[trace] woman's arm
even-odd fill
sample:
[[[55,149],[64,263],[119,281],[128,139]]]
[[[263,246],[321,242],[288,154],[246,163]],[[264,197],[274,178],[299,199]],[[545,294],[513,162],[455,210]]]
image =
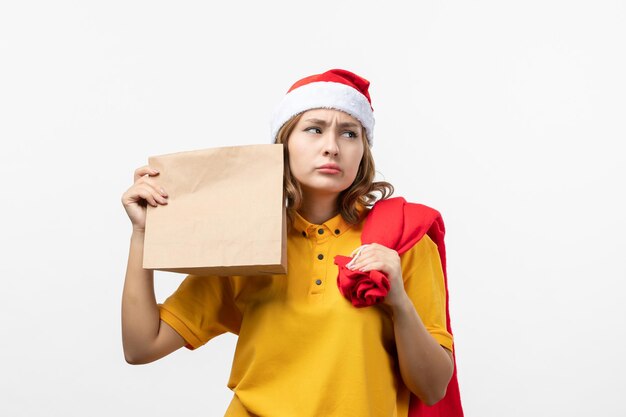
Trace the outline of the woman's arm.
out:
[[[153,271],[143,269],[143,256],[146,210],[147,203],[157,208],[159,204],[167,204],[167,194],[151,176],[157,176],[159,172],[145,165],[134,172],[134,184],[122,195],[122,203],[131,221],[133,229],[122,300],[122,334],[124,355],[127,362],[133,364],[141,364],[154,361],[184,346],[185,342],[183,338],[168,325],[160,320],[154,292]]]
[[[394,333],[401,376],[406,386],[426,404],[431,405],[442,399],[445,395],[447,387],[453,373],[454,364],[451,352],[441,346],[428,331],[422,321],[405,289],[402,274],[401,260],[397,252],[384,246],[373,243],[364,248],[356,260],[351,264],[351,269],[363,271],[377,270],[385,273],[390,281],[390,289],[381,307],[391,315],[394,325]]]
[[[159,313],[154,292],[153,271],[142,268],[144,233],[140,231],[133,231],[131,238],[129,257],[122,299],[122,332],[123,348],[126,361],[131,364],[142,364],[154,361],[176,350],[185,345],[184,339],[174,330],[159,318]]]
[[[442,399],[445,395],[448,384],[452,376],[454,366],[451,352],[440,345],[430,334],[425,327],[408,295],[404,294],[400,301],[390,305],[394,328],[395,339],[401,375],[405,385],[425,403],[430,406]]]

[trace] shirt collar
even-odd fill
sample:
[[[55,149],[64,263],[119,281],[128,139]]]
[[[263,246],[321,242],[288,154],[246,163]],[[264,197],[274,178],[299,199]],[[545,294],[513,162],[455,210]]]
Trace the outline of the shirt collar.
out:
[[[294,213],[293,224],[294,230],[306,237],[314,235],[323,235],[327,232],[336,237],[340,236],[353,226],[346,222],[340,213],[320,225],[311,223],[300,215],[296,210]],[[365,209],[362,205],[358,205],[357,209],[360,215],[362,215]],[[322,233],[318,232],[323,229]]]

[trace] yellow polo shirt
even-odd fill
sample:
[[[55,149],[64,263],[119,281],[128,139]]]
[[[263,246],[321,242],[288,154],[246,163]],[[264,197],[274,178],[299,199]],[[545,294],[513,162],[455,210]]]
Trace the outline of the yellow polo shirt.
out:
[[[214,337],[225,332],[239,334],[228,386],[235,394],[225,415],[235,417],[267,416],[272,417],[377,417],[408,416],[409,392],[399,375],[392,320],[380,306],[356,308],[340,294],[337,285],[337,268],[333,261],[335,255],[349,255],[360,243],[362,225],[350,226],[338,215],[321,225],[313,225],[297,214],[288,237],[288,275],[241,277],[188,276],[179,287],[160,307],[160,316],[186,340],[188,349],[198,348]],[[446,298],[443,274],[437,248],[429,237],[425,237],[401,257],[403,276],[406,290],[427,330],[443,346],[452,350],[454,341],[446,329],[445,303]]]

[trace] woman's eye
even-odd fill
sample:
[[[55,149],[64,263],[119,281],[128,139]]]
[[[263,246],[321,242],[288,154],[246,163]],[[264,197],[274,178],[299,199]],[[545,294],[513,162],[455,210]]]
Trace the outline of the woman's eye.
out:
[[[359,136],[353,131],[346,131],[345,133],[344,131],[344,136],[351,138],[356,138]]]
[[[314,127],[310,127],[304,130],[307,132],[315,133],[317,134],[321,134],[321,129]]]

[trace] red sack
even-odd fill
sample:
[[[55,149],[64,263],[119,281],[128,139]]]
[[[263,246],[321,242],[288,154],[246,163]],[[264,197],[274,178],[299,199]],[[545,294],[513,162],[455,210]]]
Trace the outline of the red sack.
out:
[[[434,209],[420,204],[408,203],[402,196],[377,202],[369,212],[364,224],[361,239],[362,244],[377,243],[395,250],[401,255],[412,247],[426,234],[431,238],[438,248],[445,280],[446,296],[446,323],[448,332],[452,334],[450,322],[445,249],[444,241],[445,227],[440,213]],[[344,256],[335,256],[335,263],[339,268],[337,282],[340,292],[356,307],[366,307],[382,301],[389,290],[389,279],[379,271],[362,272],[349,270],[345,265],[353,258]],[[454,371],[444,398],[432,406],[427,406],[411,393],[408,417],[464,417],[458,384],[455,348],[453,353]]]

